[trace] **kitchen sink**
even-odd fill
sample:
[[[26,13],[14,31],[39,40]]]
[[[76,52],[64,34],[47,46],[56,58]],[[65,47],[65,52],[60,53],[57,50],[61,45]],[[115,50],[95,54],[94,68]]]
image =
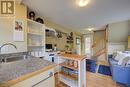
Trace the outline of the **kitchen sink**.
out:
[[[22,60],[27,58],[27,56],[23,55],[21,56],[14,56],[2,58],[2,62],[4,63],[17,61]]]
[[[24,59],[21,57],[11,57],[13,58],[8,58],[4,61],[7,62],[11,62],[20,60]]]

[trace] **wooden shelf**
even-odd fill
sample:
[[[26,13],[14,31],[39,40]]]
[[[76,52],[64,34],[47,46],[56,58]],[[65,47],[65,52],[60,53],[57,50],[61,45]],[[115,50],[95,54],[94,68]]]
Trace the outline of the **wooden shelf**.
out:
[[[66,74],[63,72],[59,72],[59,74],[65,76],[67,78],[74,80],[78,80],[78,77],[77,76],[73,76]]]
[[[59,84],[56,85],[56,87],[68,87],[68,85],[61,81],[60,80]]]
[[[38,33],[28,32],[28,34],[38,36],[43,36],[43,34]]]
[[[34,21],[30,19],[27,19],[28,22],[41,26],[43,26],[45,25],[38,22]]]
[[[30,19],[26,18],[27,24],[27,40],[28,38],[27,45],[28,51],[38,51],[45,52],[45,25],[43,24]],[[33,56],[38,57],[36,55]]]
[[[67,63],[62,63],[58,65],[62,66],[73,70],[78,70],[78,67],[71,66],[66,64]]]
[[[73,60],[77,61],[81,61],[87,58],[85,55],[81,55],[73,54],[59,54],[61,55],[58,55],[62,57],[60,58]]]
[[[28,47],[42,47],[42,45],[28,45]]]

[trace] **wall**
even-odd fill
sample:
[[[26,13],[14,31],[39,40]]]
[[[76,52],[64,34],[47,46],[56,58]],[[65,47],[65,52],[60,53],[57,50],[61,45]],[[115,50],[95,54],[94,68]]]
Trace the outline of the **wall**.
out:
[[[81,34],[74,31],[74,30],[66,28],[66,27],[61,26],[57,24],[47,20],[48,19],[44,19],[45,23],[46,26],[52,28],[53,28],[62,32],[67,33],[73,32],[74,39],[74,43],[72,44],[68,44],[71,46],[69,47],[73,47],[71,48],[76,50],[76,37],[80,37]],[[67,44],[66,41],[67,36],[64,34],[63,33],[63,38],[58,39],[60,38],[50,37],[46,38],[46,43],[56,43],[57,44],[57,48],[60,50],[65,50],[65,45]]]
[[[95,42],[103,38],[105,38],[105,30],[101,31],[103,30],[99,31],[95,31],[94,34],[93,38],[93,42]]]
[[[16,15],[14,19],[14,17],[10,18],[9,17],[7,18],[0,18],[0,45],[4,44],[5,43],[12,43],[16,45],[17,46],[17,50],[16,50],[10,46],[7,47],[9,48],[5,47],[8,49],[4,50],[5,51],[10,53],[17,52],[22,52],[27,51],[27,39],[26,30],[27,28],[26,25],[27,27],[26,23],[27,25],[26,20],[26,13],[27,15],[26,11],[27,13],[26,6],[20,5],[16,5],[15,9],[16,7],[16,14],[14,15]],[[19,20],[22,20],[24,23],[24,34],[25,38],[23,39],[26,41],[22,42],[14,42],[13,39],[13,34],[14,22],[15,18]]]
[[[86,37],[90,37],[91,39],[91,46],[93,43],[93,33],[90,33],[82,35],[81,45],[82,43],[81,47],[82,47],[81,53],[82,55],[86,55],[85,50],[85,41]],[[92,48],[91,50],[91,56],[93,53]]]
[[[52,37],[46,37],[46,44],[53,44],[54,47],[54,44],[57,44],[57,49],[60,50],[65,50],[65,45],[69,45],[65,42],[68,41],[66,39],[66,35],[64,34],[62,34],[62,38]]]
[[[108,37],[109,44],[108,45],[108,53],[110,54],[119,50],[121,51],[126,50],[127,50],[128,36],[129,34],[130,36],[130,20],[126,21],[124,21],[115,23],[109,24]]]
[[[127,42],[128,38],[128,35],[130,35],[130,20],[128,21],[119,22],[115,23],[109,24],[109,42]]]

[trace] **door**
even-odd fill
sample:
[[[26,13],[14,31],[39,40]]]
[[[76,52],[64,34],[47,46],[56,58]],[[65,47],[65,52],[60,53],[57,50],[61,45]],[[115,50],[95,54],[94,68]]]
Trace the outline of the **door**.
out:
[[[92,54],[92,47],[91,49],[92,41],[92,36],[90,35],[91,36],[87,36],[83,39],[85,39],[85,54],[90,58]]]
[[[81,38],[76,38],[76,53],[80,55],[81,55]]]
[[[35,86],[32,87],[54,87],[55,85],[54,81],[54,77],[51,77],[49,78],[44,81],[40,83]]]
[[[44,72],[37,75],[33,76],[18,83],[10,87],[55,87],[55,80],[54,73],[54,69],[49,69],[51,70],[44,71]]]
[[[91,54],[91,38],[90,37],[86,37],[85,40],[85,53],[87,54]]]

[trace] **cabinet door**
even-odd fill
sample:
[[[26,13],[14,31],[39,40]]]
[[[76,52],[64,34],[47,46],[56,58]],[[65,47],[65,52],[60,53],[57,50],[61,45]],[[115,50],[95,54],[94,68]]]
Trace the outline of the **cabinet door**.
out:
[[[10,87],[54,87],[55,86],[54,82],[55,84],[54,77],[54,69],[51,69],[49,70],[37,75],[27,79],[12,86]]]
[[[55,87],[54,78],[51,77],[45,80],[46,81],[41,82],[38,84],[34,86],[31,87]]]

